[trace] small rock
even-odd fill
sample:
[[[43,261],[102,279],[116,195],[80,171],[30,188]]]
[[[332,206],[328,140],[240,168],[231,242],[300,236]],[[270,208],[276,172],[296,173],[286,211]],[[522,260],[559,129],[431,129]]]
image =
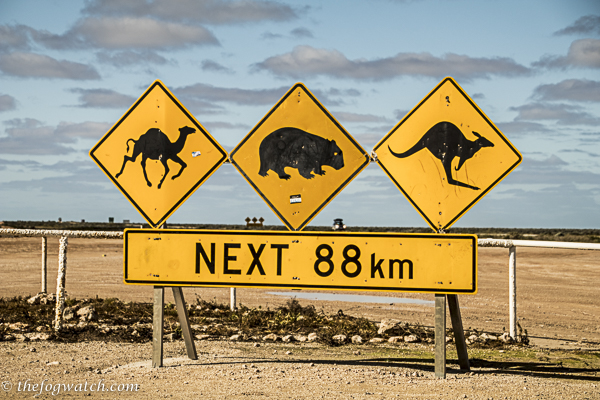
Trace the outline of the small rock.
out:
[[[385,339],[381,338],[373,338],[368,341],[371,343],[381,343],[385,341]]]
[[[400,342],[404,340],[404,337],[398,336],[393,336],[388,339],[389,344],[390,343],[396,343]]]
[[[75,317],[75,309],[72,307],[66,307],[63,312],[63,318],[65,321],[69,321],[74,319]]]
[[[97,321],[98,317],[94,307],[92,306],[88,306],[83,308],[82,308],[77,311],[77,314],[80,318],[80,320],[85,321]]]
[[[312,342],[317,340],[318,339],[318,335],[317,334],[313,332],[314,333],[309,334],[307,338],[309,342]]]
[[[408,327],[408,323],[395,319],[383,319],[379,325],[378,335],[389,335],[394,333],[398,334],[399,333],[403,333],[406,327]]]
[[[199,334],[195,335],[196,340],[206,340],[210,338],[211,336],[212,335],[204,334]]]
[[[333,335],[332,340],[333,340],[339,343],[343,343],[347,340],[347,336],[342,334],[339,334],[334,336]]]
[[[286,353],[286,355],[290,355],[293,353],[290,351],[286,351],[285,355]]]
[[[237,341],[241,340],[241,336],[240,334],[236,334],[229,337],[230,342],[231,341]]]
[[[177,340],[178,336],[177,334],[173,332],[174,333],[170,333],[163,336],[163,339],[169,341],[173,341]]]
[[[361,354],[360,350],[356,350],[358,351],[354,351],[353,354],[356,355],[361,355]]]
[[[262,338],[263,341],[277,341],[279,338],[276,334],[272,333],[267,335]]]
[[[299,342],[306,342],[308,340],[307,336],[303,335],[294,335],[294,339]]]
[[[253,346],[256,347],[260,347],[260,343],[254,343]]]
[[[419,342],[419,338],[415,335],[408,335],[403,337],[404,341],[404,342],[409,343],[414,343]]]
[[[363,340],[361,336],[359,335],[353,335],[351,339],[352,343],[356,344],[360,344],[363,343]]]
[[[291,342],[295,340],[294,336],[292,335],[287,335],[282,338],[283,342]]]
[[[30,334],[29,336],[29,340],[34,341],[45,341],[50,339],[51,335],[47,333],[37,333],[35,334]]]
[[[500,340],[505,343],[511,343],[513,340],[511,336],[510,336],[508,332],[504,332],[500,337]]]

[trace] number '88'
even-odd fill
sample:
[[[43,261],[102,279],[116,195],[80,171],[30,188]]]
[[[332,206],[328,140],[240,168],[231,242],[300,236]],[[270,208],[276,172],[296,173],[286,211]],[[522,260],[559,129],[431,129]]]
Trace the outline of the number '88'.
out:
[[[346,276],[352,278],[357,276],[361,273],[362,266],[359,260],[361,253],[357,245],[350,244],[345,247],[342,253],[343,254],[344,260],[341,265],[342,273]],[[317,247],[315,252],[317,259],[314,264],[314,269],[317,274],[322,277],[327,277],[333,273],[334,268],[334,264],[332,260],[333,254],[334,252],[332,247],[327,244],[322,244]],[[353,272],[350,272],[348,267],[350,263],[355,267]],[[327,264],[327,269],[323,270],[322,264]],[[353,251],[353,255],[349,256],[351,251]]]

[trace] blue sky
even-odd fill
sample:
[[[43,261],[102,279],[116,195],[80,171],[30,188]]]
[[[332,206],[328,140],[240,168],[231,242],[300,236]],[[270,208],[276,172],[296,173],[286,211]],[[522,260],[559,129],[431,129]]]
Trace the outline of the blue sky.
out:
[[[523,163],[454,225],[458,226],[599,228],[600,218],[600,3],[596,0],[553,1],[389,0],[357,1],[159,0],[7,1],[0,2],[0,220],[69,220],[106,221],[109,216],[143,222],[143,218],[91,160],[87,153],[156,78],[161,80],[224,148],[230,152],[295,82],[303,82],[368,152],[390,129],[446,76],[452,76],[523,155]],[[310,225],[330,225],[333,219],[342,217],[349,226],[428,226],[376,163],[372,163],[313,220]],[[232,165],[224,165],[171,216],[171,222],[240,224],[247,217],[264,217],[267,224],[282,224]]]

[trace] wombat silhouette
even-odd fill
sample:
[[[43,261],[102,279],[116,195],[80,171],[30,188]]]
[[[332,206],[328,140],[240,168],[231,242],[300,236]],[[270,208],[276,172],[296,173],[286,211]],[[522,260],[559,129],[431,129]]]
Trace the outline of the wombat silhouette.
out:
[[[146,161],[148,158],[161,161],[165,170],[164,174],[158,185],[159,190],[163,182],[170,170],[167,164],[169,159],[181,165],[179,172],[172,177],[173,180],[180,176],[187,165],[178,155],[182,150],[185,144],[188,135],[194,133],[197,129],[185,126],[186,127],[179,128],[180,134],[179,138],[173,144],[169,139],[159,128],[152,128],[142,135],[136,141],[132,138],[127,140],[127,152],[129,152],[129,142],[134,141],[133,153],[131,157],[125,154],[124,159],[120,172],[114,177],[118,178],[122,174],[126,164],[129,161],[135,161],[141,152],[142,158],[141,164],[143,169],[143,173],[148,186],[151,187],[152,185],[148,178],[146,171]]]
[[[315,175],[324,175],[323,166],[329,166],[337,170],[341,169],[344,165],[342,152],[334,140],[329,140],[296,128],[284,127],[274,131],[264,138],[259,147],[260,166],[259,175],[264,177],[268,176],[268,171],[271,170],[278,174],[279,178],[288,180],[291,176],[284,171],[285,167],[296,168],[301,176],[307,179],[312,179]]]
[[[444,168],[448,183],[454,185],[480,191],[480,188],[456,180],[452,177],[451,170],[451,164],[455,157],[459,157],[459,163],[455,170],[458,171],[466,161],[473,157],[482,147],[494,147],[493,143],[476,132],[471,131],[477,138],[474,142],[466,138],[457,126],[449,122],[444,121],[436,124],[427,131],[419,141],[408,150],[402,153],[396,153],[388,146],[391,153],[396,157],[401,158],[405,158],[410,156],[425,148],[431,152],[431,154],[440,160]]]

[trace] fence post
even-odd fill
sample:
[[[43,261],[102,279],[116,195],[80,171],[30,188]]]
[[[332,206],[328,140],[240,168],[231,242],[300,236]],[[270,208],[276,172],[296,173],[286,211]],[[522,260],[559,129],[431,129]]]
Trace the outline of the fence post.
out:
[[[41,293],[47,293],[47,237],[43,236],[45,237],[42,237],[42,254],[41,263],[42,261],[41,270]]]
[[[509,249],[509,306],[510,326],[510,330],[509,334],[514,341],[517,337],[517,330],[516,323],[517,319],[516,314],[517,314],[516,293],[516,246],[511,246]]]
[[[67,254],[68,236],[62,236],[59,241],[58,269],[57,282],[56,299],[55,322],[55,331],[59,332],[62,328],[65,297],[66,272],[67,262]]]
[[[232,287],[231,289],[230,287],[230,309],[231,311],[235,311],[237,307],[236,306],[236,288]]]

